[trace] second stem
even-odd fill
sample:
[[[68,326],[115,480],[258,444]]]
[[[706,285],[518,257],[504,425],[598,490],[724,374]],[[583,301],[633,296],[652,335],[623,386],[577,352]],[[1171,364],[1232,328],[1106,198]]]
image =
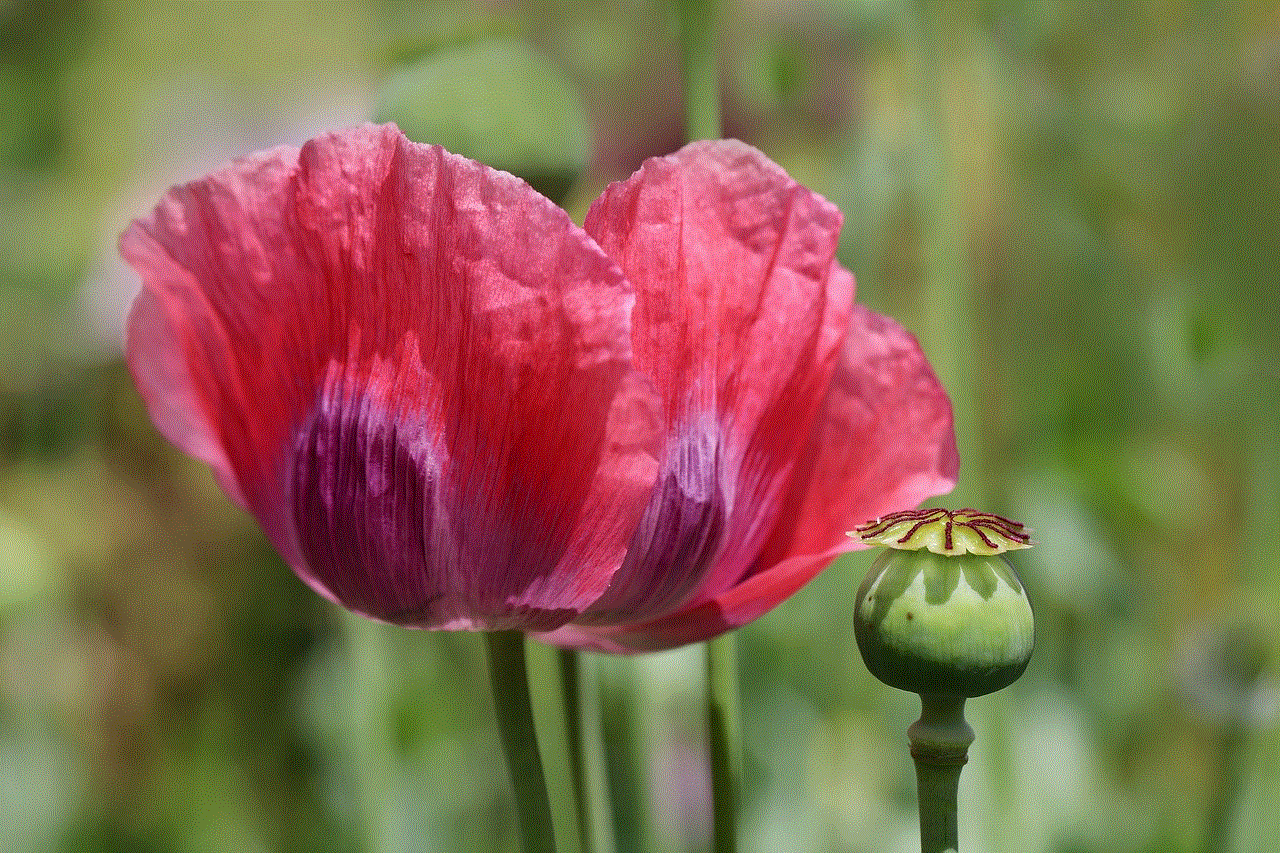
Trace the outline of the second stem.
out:
[[[921,695],[922,714],[908,729],[910,748],[916,768],[922,853],[941,853],[958,850],[957,802],[959,777],[967,758],[967,751],[975,736],[964,717],[964,697]]]

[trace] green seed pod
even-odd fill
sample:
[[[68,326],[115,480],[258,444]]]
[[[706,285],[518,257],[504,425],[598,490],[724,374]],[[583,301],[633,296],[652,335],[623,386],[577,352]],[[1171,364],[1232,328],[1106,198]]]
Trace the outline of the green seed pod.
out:
[[[856,534],[869,543],[889,546],[876,560],[859,588],[855,611],[855,635],[868,671],[890,686],[924,695],[976,697],[1001,689],[1020,677],[1029,662],[1034,640],[1032,610],[1023,585],[1002,552],[1032,544],[1021,524],[985,513],[931,509],[897,513],[859,527]]]

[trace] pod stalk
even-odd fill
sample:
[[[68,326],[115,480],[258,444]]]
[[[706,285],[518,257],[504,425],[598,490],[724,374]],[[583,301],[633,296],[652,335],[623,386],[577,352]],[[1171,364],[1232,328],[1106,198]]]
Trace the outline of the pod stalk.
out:
[[[964,716],[965,697],[922,694],[921,699],[922,712],[919,719],[908,728],[910,751],[916,768],[920,828],[922,853],[941,853],[958,850],[958,785],[961,771],[967,760],[967,751],[975,735]]]

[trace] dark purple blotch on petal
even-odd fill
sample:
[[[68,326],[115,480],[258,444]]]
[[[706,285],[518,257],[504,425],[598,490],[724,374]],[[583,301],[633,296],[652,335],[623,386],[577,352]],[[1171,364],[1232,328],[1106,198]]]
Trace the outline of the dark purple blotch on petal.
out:
[[[635,613],[658,615],[683,604],[717,559],[723,546],[728,508],[720,477],[720,448],[714,429],[686,434],[668,451],[663,469],[622,564],[605,595],[575,622],[586,624],[608,624],[620,618],[631,620]]]
[[[297,570],[312,586],[349,609],[394,624],[424,628],[519,629],[553,630],[581,613],[579,608],[557,605],[567,594],[554,585],[566,545],[556,534],[555,508],[542,505],[523,479],[507,486],[440,449],[444,441],[430,423],[411,413],[387,414],[371,396],[360,391],[345,396],[331,385],[297,435],[289,485],[299,551],[305,564]]]
[[[361,411],[325,401],[299,433],[290,486],[300,549],[313,580],[344,605],[372,617],[401,624],[430,622],[432,606],[443,595],[429,583],[427,535],[437,521],[439,506],[435,496],[438,479],[425,453],[412,454],[394,418],[361,417]]]

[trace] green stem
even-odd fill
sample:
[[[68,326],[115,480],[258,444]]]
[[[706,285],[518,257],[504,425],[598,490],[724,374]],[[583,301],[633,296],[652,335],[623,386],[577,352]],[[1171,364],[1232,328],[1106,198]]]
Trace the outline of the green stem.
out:
[[[990,503],[982,492],[985,478],[976,401],[983,399],[976,382],[977,354],[971,329],[983,315],[977,310],[973,281],[966,260],[965,234],[962,228],[961,191],[957,181],[955,143],[950,132],[943,62],[955,49],[945,8],[913,7],[913,13],[905,16],[908,39],[915,43],[922,121],[920,136],[919,178],[923,275],[923,336],[935,371],[952,396],[961,459],[965,460],[966,472],[957,490],[963,497],[953,498],[966,506],[986,506]],[[958,323],[956,318],[967,318],[967,323]]]
[[[737,673],[736,641],[732,633],[707,642],[706,647],[706,685],[707,727],[712,781],[713,853],[737,853],[738,804],[741,787],[741,728]],[[718,0],[677,0],[685,83],[686,135],[689,140],[719,138],[722,132],[718,78]]]
[[[582,688],[578,653],[571,649],[557,649],[556,656],[561,686],[569,776],[574,800],[574,812],[581,848],[585,853],[592,850],[591,814],[588,800],[584,752],[584,735],[582,723]]]
[[[717,21],[718,13],[718,0],[678,0],[677,6],[680,22],[680,32],[683,63],[686,118],[686,138],[691,140],[719,138],[722,132],[718,80]]]
[[[563,696],[569,769],[575,804],[575,814],[583,853],[612,853],[614,846],[611,814],[607,792],[599,689],[590,660],[583,660],[577,651],[570,649],[557,649],[557,657]]]
[[[657,821],[658,811],[654,792],[647,782],[655,778],[658,756],[665,726],[663,691],[654,690],[651,685],[660,680],[654,671],[654,658],[643,657],[634,660],[620,671],[625,680],[627,696],[631,698],[625,714],[615,722],[625,735],[626,763],[630,772],[617,781],[627,787],[619,801],[623,810],[617,815],[631,830],[631,848],[648,853],[677,853],[681,848]],[[620,831],[619,838],[627,837]]]
[[[385,626],[348,612],[344,617],[351,676],[349,682],[351,745],[358,782],[363,848],[366,853],[391,853],[399,848],[393,837],[394,818],[391,779],[395,758],[388,735],[386,715],[390,681],[385,644]]]
[[[1220,767],[1218,778],[1222,781],[1213,794],[1205,826],[1203,849],[1206,853],[1222,853],[1230,848],[1231,821],[1239,796],[1244,776],[1244,754],[1246,743],[1246,734],[1244,725],[1238,722],[1229,722],[1223,728],[1219,757]]]
[[[956,28],[954,12],[941,3],[906,5],[904,39],[913,51],[921,112],[919,174],[923,275],[923,311],[919,333],[930,361],[952,400],[959,455],[965,473],[948,500],[964,506],[986,507],[998,502],[987,484],[993,482],[987,434],[980,402],[991,398],[982,381],[980,341],[994,339],[984,323],[983,297],[967,260],[969,237],[965,229],[964,193],[959,168],[964,140],[956,135],[968,104],[948,90],[948,79],[966,79],[964,33]],[[1009,698],[1000,692],[984,700],[978,722],[984,738],[988,780],[995,795],[986,810],[986,833],[993,849],[1013,849],[1023,834],[1013,781],[1016,777],[1011,739]],[[973,81],[970,86],[994,86],[998,96],[999,82]]]
[[[737,846],[738,801],[741,788],[741,749],[742,737],[738,687],[736,642],[733,634],[727,634],[706,643],[707,726],[712,781],[713,819],[713,853],[735,853]]]
[[[974,738],[974,733],[966,721],[963,712],[965,701],[964,697],[921,695],[922,714],[920,718],[907,729],[910,747],[916,769],[922,853],[943,853],[947,851],[958,851],[957,796],[960,773],[967,760],[967,751]]]
[[[509,631],[485,632],[495,712],[510,774],[524,853],[556,853],[551,811],[543,768],[534,726],[526,665],[523,633]]]

